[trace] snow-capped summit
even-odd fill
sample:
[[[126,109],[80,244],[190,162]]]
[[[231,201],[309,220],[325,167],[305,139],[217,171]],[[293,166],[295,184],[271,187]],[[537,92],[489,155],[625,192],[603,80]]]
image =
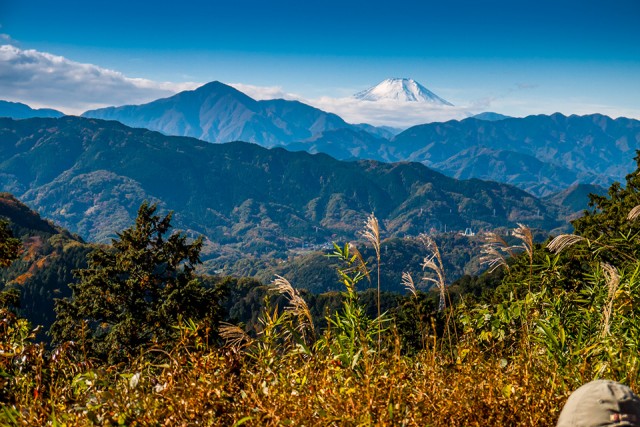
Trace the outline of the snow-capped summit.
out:
[[[354,95],[357,99],[370,101],[391,100],[410,102],[430,103],[435,104],[452,106],[452,104],[438,96],[414,80],[407,78],[390,78],[383,81],[377,85]]]

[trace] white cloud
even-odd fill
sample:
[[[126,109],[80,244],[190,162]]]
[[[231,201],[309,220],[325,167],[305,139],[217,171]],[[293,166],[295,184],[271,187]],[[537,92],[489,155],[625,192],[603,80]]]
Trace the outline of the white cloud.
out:
[[[325,111],[337,114],[349,123],[367,123],[375,125],[384,125],[402,128],[424,123],[465,118],[472,114],[463,107],[451,107],[425,103],[411,102],[399,102],[394,100],[384,101],[364,101],[351,97],[323,97],[316,99],[311,99],[292,93],[286,92],[281,86],[258,86],[240,83],[232,83],[230,85],[251,97],[258,100],[278,99],[297,100]]]
[[[291,93],[285,92],[281,86],[258,86],[240,83],[230,83],[229,85],[242,92],[254,99],[259,100],[281,99],[294,100],[302,100],[301,96]]]
[[[10,34],[0,33],[0,43],[7,44],[13,44],[13,45],[17,44],[17,42],[11,38]],[[1,25],[0,27],[1,29]]]
[[[472,114],[464,107],[459,107],[417,102],[405,102],[393,100],[365,101],[351,97],[339,98],[322,97],[316,100],[307,100],[309,104],[326,111],[337,114],[349,123],[367,123],[379,126],[383,125],[403,128],[419,124],[465,118]]]
[[[88,109],[114,105],[145,103],[163,97],[170,96],[180,91],[197,88],[201,83],[187,82],[182,83],[158,82],[146,79],[125,77],[122,73],[93,65],[72,61],[64,57],[34,50],[24,50],[9,44],[0,45],[0,93],[3,100],[24,102],[33,107],[47,107],[59,109],[66,113],[79,114]]]

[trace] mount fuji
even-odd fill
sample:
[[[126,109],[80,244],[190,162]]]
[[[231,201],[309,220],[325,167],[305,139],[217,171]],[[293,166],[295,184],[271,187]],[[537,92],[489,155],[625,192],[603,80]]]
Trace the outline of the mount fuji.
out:
[[[360,100],[373,101],[392,100],[396,101],[409,102],[427,103],[439,105],[454,106],[451,103],[441,98],[419,83],[412,79],[408,78],[389,78],[381,82],[377,85],[368,89],[355,94],[353,97]]]

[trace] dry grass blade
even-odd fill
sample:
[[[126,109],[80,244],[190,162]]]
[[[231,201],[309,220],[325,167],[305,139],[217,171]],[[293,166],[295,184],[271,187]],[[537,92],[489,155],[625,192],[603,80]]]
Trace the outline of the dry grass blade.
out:
[[[632,209],[631,210],[628,215],[627,218],[629,221],[633,221],[640,217],[640,205],[636,206]]]
[[[556,237],[547,245],[547,249],[552,252],[557,254],[561,252],[565,249],[579,242],[586,240],[585,238],[572,234],[564,234]]]
[[[225,340],[226,344],[231,347],[236,349],[240,349],[251,344],[253,340],[244,330],[236,325],[224,322],[220,323],[219,331],[220,337]]]
[[[603,315],[603,324],[602,335],[603,337],[609,334],[610,328],[610,322],[613,309],[613,305],[620,280],[620,276],[616,268],[608,264],[604,263],[601,264],[608,288],[608,297],[607,295],[608,302],[605,307]]]
[[[417,291],[412,277],[410,273],[406,272],[402,272],[402,284],[415,298],[417,295]]]
[[[312,333],[315,334],[313,319],[307,304],[305,300],[301,297],[299,293],[290,283],[286,278],[276,275],[276,278],[272,281],[273,290],[281,294],[286,295],[289,299],[289,304],[286,309],[299,319],[303,319],[298,328],[301,332],[304,330],[305,324],[308,326]]]
[[[371,284],[371,279],[369,270],[366,265],[366,263],[361,253],[353,243],[349,243],[349,251],[353,254],[356,265],[356,269],[365,276]]]

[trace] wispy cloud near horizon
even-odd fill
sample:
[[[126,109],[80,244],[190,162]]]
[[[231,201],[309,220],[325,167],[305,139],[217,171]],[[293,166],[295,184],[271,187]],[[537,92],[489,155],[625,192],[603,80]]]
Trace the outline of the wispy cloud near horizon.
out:
[[[28,103],[32,107],[40,108],[44,107],[58,109],[69,114],[79,114],[89,109],[115,105],[132,104],[148,102],[160,98],[170,96],[180,91],[197,88],[201,83],[189,82],[178,83],[160,82],[142,78],[130,78],[118,71],[102,68],[96,65],[76,62],[60,56],[31,49],[25,50],[10,44],[2,44],[0,48],[0,92],[4,100]]]
[[[256,100],[262,100],[281,99],[302,101],[303,97],[296,94],[285,92],[281,86],[259,86],[241,83],[229,83],[228,85],[240,91]]]
[[[350,123],[366,123],[378,126],[387,126],[404,128],[419,124],[439,121],[458,120],[471,116],[466,107],[455,107],[419,102],[409,102],[393,100],[384,100],[370,101],[360,100],[353,97],[334,98],[328,97],[306,101],[312,106],[338,115]]]
[[[2,44],[0,48],[0,92],[5,100],[26,103],[35,108],[52,108],[60,110],[67,114],[80,114],[90,109],[131,104],[141,104],[172,95],[181,91],[194,89],[203,84],[198,82],[159,82],[148,79],[129,77],[120,72],[92,64],[76,62],[65,57],[32,49],[23,49],[12,44]],[[278,99],[297,100],[338,115],[348,122],[399,127],[407,127],[421,123],[465,118],[469,115],[462,107],[443,107],[429,104],[387,101],[364,101],[349,97],[324,97],[309,99],[301,95],[288,92],[281,86],[260,86],[243,83],[230,83],[231,86],[257,100]],[[8,34],[4,39],[11,42]]]
[[[389,126],[403,128],[418,124],[436,121],[467,118],[470,114],[465,107],[457,107],[441,106],[427,103],[413,102],[405,102],[393,100],[369,101],[360,100],[353,97],[322,97],[315,99],[306,98],[301,95],[287,92],[280,86],[258,86],[240,83],[230,83],[231,86],[257,100],[283,99],[300,101],[325,111],[336,114],[349,123],[366,123],[378,126]]]

